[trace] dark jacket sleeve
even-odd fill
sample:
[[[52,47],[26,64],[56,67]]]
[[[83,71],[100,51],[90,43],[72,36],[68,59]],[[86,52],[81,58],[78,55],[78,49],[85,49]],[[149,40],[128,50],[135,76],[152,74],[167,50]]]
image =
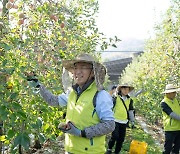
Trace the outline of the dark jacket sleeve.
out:
[[[133,99],[130,98],[129,110],[134,110],[133,103]]]
[[[169,115],[173,112],[171,108],[164,102],[162,102],[161,105],[161,107],[163,111],[164,112],[168,115]]]

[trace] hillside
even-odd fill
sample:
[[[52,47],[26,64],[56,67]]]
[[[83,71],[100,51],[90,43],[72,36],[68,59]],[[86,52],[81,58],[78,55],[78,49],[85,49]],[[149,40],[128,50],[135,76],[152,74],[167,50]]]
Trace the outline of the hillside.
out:
[[[106,50],[104,51],[106,52],[102,52],[102,57],[103,61],[108,61],[124,58],[131,57],[134,55],[132,54],[136,52],[143,51],[144,49],[144,45],[145,41],[143,40],[136,39],[132,38],[127,38],[129,39],[122,39],[122,41],[121,41],[117,44],[117,48],[111,47],[110,47]]]

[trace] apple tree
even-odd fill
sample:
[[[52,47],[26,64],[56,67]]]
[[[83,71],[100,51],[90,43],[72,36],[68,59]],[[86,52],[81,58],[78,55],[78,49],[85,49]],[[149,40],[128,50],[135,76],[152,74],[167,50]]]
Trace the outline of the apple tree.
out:
[[[0,117],[2,132],[0,138],[1,143],[5,145],[9,145],[10,153],[15,153],[29,150],[30,146],[38,147],[40,148],[42,143],[47,139],[56,139],[61,133],[57,128],[58,124],[64,120],[63,117],[64,109],[56,107],[50,107],[44,102],[37,92],[32,90],[26,79],[26,74],[34,72],[40,81],[55,94],[59,94],[63,92],[63,86],[61,82],[62,67],[61,63],[61,59],[72,58],[78,54],[83,52],[92,53],[95,51],[97,46],[101,46],[101,49],[105,49],[109,44],[114,46],[114,42],[118,41],[117,38],[113,39],[112,38],[108,39],[98,30],[95,20],[98,10],[98,0],[32,0],[2,0],[0,3],[0,73],[1,78],[0,81]]]

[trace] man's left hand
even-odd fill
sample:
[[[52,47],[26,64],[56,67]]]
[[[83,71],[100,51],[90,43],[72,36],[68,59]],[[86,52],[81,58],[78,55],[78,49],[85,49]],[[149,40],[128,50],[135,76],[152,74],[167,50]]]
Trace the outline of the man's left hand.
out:
[[[76,127],[70,120],[68,123],[67,123],[70,128],[71,129],[69,129],[66,131],[64,132],[67,133],[77,136],[81,136],[81,130]]]
[[[131,124],[131,129],[137,128],[136,127],[134,121],[132,121]]]

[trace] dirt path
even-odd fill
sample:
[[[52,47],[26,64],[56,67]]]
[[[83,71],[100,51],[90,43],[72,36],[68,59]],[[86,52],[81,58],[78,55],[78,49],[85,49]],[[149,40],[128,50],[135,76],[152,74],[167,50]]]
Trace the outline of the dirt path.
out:
[[[146,119],[141,116],[138,116],[137,114],[136,119],[137,121],[144,131],[145,132],[148,134],[150,134],[153,138],[156,144],[162,149],[163,149],[164,139],[164,133],[162,127],[163,126],[151,125],[147,124]]]
[[[64,148],[64,135],[60,136],[54,141],[53,142],[49,140],[45,142],[45,143],[41,149],[34,153],[35,154],[63,154],[65,153]]]

